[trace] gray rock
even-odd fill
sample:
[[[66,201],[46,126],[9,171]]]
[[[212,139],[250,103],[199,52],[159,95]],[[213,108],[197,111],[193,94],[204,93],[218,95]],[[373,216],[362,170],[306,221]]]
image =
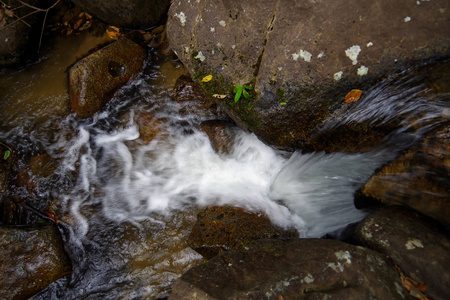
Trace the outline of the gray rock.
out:
[[[166,16],[170,4],[170,0],[112,0],[103,1],[75,0],[72,2],[101,20],[109,24],[131,28],[140,28],[145,29],[160,24]]]
[[[13,228],[0,227],[0,271],[2,275],[0,278],[0,298],[5,300],[10,299],[27,299],[45,288],[51,283],[71,273],[71,265],[68,257],[63,248],[62,241],[57,228],[54,226],[43,226],[34,228],[29,227]]]
[[[252,243],[243,251],[234,250],[222,253],[205,263],[193,268],[183,275],[175,284],[170,299],[352,299],[412,299],[402,285],[398,271],[386,256],[368,249],[354,246],[333,240],[307,239],[297,239],[288,241],[270,240],[260,240]]]
[[[418,283],[423,283],[426,287],[425,293],[435,299],[447,299],[450,294],[450,288],[447,283],[450,282],[450,271],[447,269],[450,264],[450,240],[448,236],[438,230],[417,213],[398,207],[386,207],[367,217],[359,224],[356,230],[357,235],[361,243],[370,248],[388,255],[400,268],[406,275]]]
[[[390,123],[383,128],[371,128],[367,122],[346,125],[349,131],[345,136],[359,136],[351,146],[349,141],[340,144],[342,135],[327,144],[311,144],[312,135],[328,119],[346,113],[354,104],[344,102],[346,94],[353,89],[361,89],[364,93],[375,82],[393,72],[424,61],[446,57],[450,54],[450,8],[447,0],[425,1],[354,0],[322,1],[260,1],[236,0],[223,2],[211,1],[185,1],[177,0],[170,7],[167,28],[168,38],[172,48],[196,80],[210,74],[214,76],[213,80],[201,85],[211,94],[225,94],[230,97],[218,101],[230,110],[232,117],[239,120],[265,142],[282,148],[341,151],[353,151],[367,150],[369,141],[374,147],[391,128]],[[253,83],[254,91],[250,93],[250,99],[242,99],[235,105],[233,97],[233,86]],[[367,139],[366,144],[360,139]]]

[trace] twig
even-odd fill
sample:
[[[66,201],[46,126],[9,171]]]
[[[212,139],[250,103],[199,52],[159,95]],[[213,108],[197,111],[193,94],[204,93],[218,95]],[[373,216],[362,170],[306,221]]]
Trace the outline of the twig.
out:
[[[3,27],[2,29],[4,29],[20,21],[27,25],[29,27],[31,27],[31,25],[24,21],[24,19],[36,13],[41,12],[45,12],[44,20],[43,21],[39,43],[37,52],[39,53],[41,45],[47,16],[50,10],[56,6],[61,0],[57,0],[55,3],[46,9],[39,8],[22,1],[18,2],[23,5],[12,9],[14,10],[25,6],[34,10],[24,16],[20,17],[16,20]],[[5,8],[6,4],[2,1],[0,1],[0,4],[1,2]]]

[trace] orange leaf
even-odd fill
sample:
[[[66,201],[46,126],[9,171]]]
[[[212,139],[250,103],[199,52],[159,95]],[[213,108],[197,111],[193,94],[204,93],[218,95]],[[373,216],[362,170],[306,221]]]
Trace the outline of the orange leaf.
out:
[[[106,30],[107,35],[112,39],[117,39],[121,37],[120,29],[117,27],[113,26],[109,26]]]
[[[363,91],[356,89],[352,89],[345,97],[345,103],[352,103],[358,101],[361,96],[362,92]]]
[[[53,221],[54,222],[57,224],[59,223],[59,221],[57,217],[53,214],[49,212],[45,212],[43,213],[50,217]]]

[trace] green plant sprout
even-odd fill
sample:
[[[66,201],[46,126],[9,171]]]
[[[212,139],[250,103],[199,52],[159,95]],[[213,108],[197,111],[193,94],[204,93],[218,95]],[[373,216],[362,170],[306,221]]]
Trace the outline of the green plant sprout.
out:
[[[4,160],[7,160],[10,155],[10,150],[6,150],[4,153],[4,158],[3,156]]]
[[[250,96],[248,92],[245,90],[252,90],[253,88],[252,86],[244,85],[239,85],[235,87],[233,91],[235,93],[235,97],[234,98],[236,104],[239,100],[242,94],[243,94],[246,99],[248,99]]]

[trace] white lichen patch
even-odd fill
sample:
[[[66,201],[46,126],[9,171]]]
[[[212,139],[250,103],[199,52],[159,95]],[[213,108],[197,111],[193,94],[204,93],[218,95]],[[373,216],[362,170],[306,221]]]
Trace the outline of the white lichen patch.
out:
[[[187,45],[185,48],[185,54],[189,53],[190,49]]]
[[[335,271],[337,273],[342,272],[344,271],[344,267],[341,263],[337,262],[339,263],[328,263],[327,266],[328,267]]]
[[[404,18],[404,22],[410,22],[411,21],[411,17],[408,16]]]
[[[300,57],[306,62],[310,62],[312,57],[312,54],[309,52],[305,50],[300,50]]]
[[[339,252],[335,252],[335,256],[336,256],[338,260],[345,260],[345,263],[350,264],[351,264],[351,259],[352,257],[349,251],[337,251]]]
[[[324,57],[326,55],[324,54],[326,53],[322,52],[318,54],[317,58],[319,59]]]
[[[313,275],[308,273],[308,274],[304,279],[304,280],[306,283],[310,283],[314,282],[314,278]]]
[[[345,52],[346,56],[350,58],[352,60],[352,64],[355,65],[358,63],[357,58],[361,50],[361,48],[359,45],[355,45],[345,50]]]
[[[223,20],[222,20],[218,23],[222,26],[225,27],[226,26],[226,22]]]
[[[210,32],[215,32],[215,28],[213,27],[211,27],[210,30]]]
[[[292,59],[296,61],[298,61],[299,58],[301,58],[306,62],[311,62],[312,54],[309,52],[305,50],[302,49],[298,52],[300,53],[293,53],[292,55]]]
[[[367,75],[368,73],[368,69],[369,71],[368,67],[364,66],[360,66],[362,67],[358,68],[357,73],[357,75],[362,76]]]
[[[278,67],[278,70],[281,71],[283,70],[283,67]]]
[[[407,243],[405,245],[408,250],[412,250],[416,248],[424,248],[424,247],[421,240],[415,239],[409,239]]]
[[[203,55],[202,51],[197,52],[199,53],[193,58],[198,59],[202,62],[207,58]]]
[[[373,42],[368,42],[370,43],[367,43],[366,47],[370,47],[373,46]]]
[[[175,13],[174,16],[177,17],[180,21],[182,26],[185,26],[186,21],[186,17],[184,13],[185,12],[181,12],[179,13]]]
[[[232,47],[230,48],[235,49],[236,47],[236,45],[232,45]]]
[[[343,72],[344,71],[340,71],[338,72],[333,75],[334,79],[334,80],[339,81],[341,78],[342,80]]]
[[[219,41],[216,45],[217,47],[221,47],[222,45]]]

